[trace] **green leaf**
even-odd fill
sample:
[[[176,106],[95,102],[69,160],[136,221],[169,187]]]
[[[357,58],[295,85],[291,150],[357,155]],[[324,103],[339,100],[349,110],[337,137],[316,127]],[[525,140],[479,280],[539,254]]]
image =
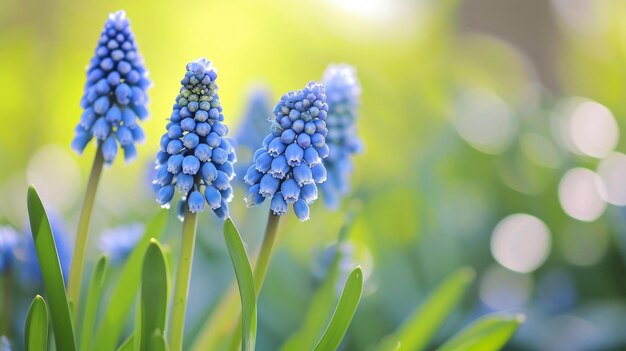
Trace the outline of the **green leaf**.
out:
[[[111,297],[106,304],[107,308],[102,320],[97,329],[94,345],[96,350],[101,351],[108,351],[114,349],[120,338],[124,324],[130,312],[141,281],[141,271],[144,255],[150,242],[151,238],[158,238],[162,233],[167,217],[167,211],[160,211],[156,217],[149,223],[142,238],[137,244],[135,248],[127,260],[121,272],[117,283],[112,292]]]
[[[38,294],[33,301],[28,312],[25,325],[25,333],[24,338],[26,351],[43,351],[47,350],[48,334],[48,313],[46,304],[43,298]]]
[[[135,306],[134,330],[133,335],[137,335],[139,336],[133,339],[133,350],[140,350],[141,346],[141,327],[142,323],[141,310],[142,309],[141,302],[141,297],[139,294],[136,299]]]
[[[481,351],[500,350],[509,340],[518,328],[524,321],[524,315],[519,314],[510,316],[502,315],[490,315],[479,318],[469,326],[461,331],[439,348],[438,351]]]
[[[242,351],[255,350],[257,314],[255,285],[252,271],[249,260],[242,241],[238,231],[229,217],[224,224],[224,237],[231,259],[239,288],[242,308]]]
[[[169,279],[166,259],[162,248],[156,239],[152,239],[146,252],[143,264],[141,295],[141,350],[156,350],[157,345],[150,345],[156,332],[160,336],[165,329],[168,303]]]
[[[164,337],[158,330],[150,336],[150,345],[151,345],[149,349],[151,351],[166,351],[168,350],[168,346]]]
[[[377,348],[377,350],[384,351],[389,351],[397,349],[398,342],[401,344],[400,350],[420,350],[425,348],[430,340],[439,329],[449,315],[458,304],[467,289],[475,277],[475,272],[470,267],[464,267],[452,274],[439,286],[435,289],[424,303],[392,334],[384,338],[382,342]]]
[[[97,260],[89,287],[84,313],[82,321],[80,347],[81,350],[90,350],[91,338],[94,332],[94,328],[101,294],[104,287],[103,284],[108,264],[108,258],[103,255]]]
[[[57,350],[71,351],[76,350],[75,340],[68,302],[66,297],[65,286],[54,239],[48,218],[41,200],[34,187],[31,185],[28,190],[27,199],[27,204],[31,229],[38,260],[41,270],[48,301]]]
[[[135,345],[135,340],[136,338],[132,334],[115,350],[118,351],[132,351],[136,350]]]
[[[336,243],[336,247],[326,277],[321,285],[316,291],[308,308],[304,322],[298,331],[291,335],[281,348],[281,351],[296,351],[304,349],[312,349],[321,334],[324,330],[328,317],[332,312],[336,297],[336,286],[339,273],[339,263],[342,258],[342,253],[339,248],[346,240],[350,229],[354,221],[354,215],[348,217],[345,224],[341,229]]]
[[[335,351],[340,344],[350,324],[360,300],[363,286],[363,274],[360,267],[356,267],[349,275],[338,303],[326,330],[318,343],[313,350],[318,351]]]

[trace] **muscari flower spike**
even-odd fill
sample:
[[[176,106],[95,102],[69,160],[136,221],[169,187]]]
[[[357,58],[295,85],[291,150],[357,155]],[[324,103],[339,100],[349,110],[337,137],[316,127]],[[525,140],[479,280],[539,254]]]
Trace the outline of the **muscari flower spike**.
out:
[[[226,138],[228,131],[217,92],[218,88],[216,83],[217,73],[211,62],[203,58],[186,65],[187,72],[181,82],[182,86],[174,104],[172,114],[166,127],[167,131],[161,138],[161,149],[156,155],[157,173],[154,182],[160,186],[157,196],[157,201],[163,208],[169,208],[176,188],[181,192],[182,197],[178,204],[178,216],[182,219],[187,210],[196,213],[203,212],[206,203],[222,220],[229,216],[228,203],[232,200],[233,190],[230,183],[235,174],[233,166],[236,161],[236,156],[232,141]]]
[[[106,164],[112,164],[118,152],[118,144],[123,149],[125,160],[130,163],[136,156],[135,142],[143,142],[145,135],[136,120],[145,120],[148,116],[146,92],[150,85],[142,58],[139,52],[125,12],[121,11],[109,15],[102,32],[95,53],[87,69],[87,79],[80,105],[84,110],[77,126],[71,147],[80,155],[91,139],[95,138],[101,146],[102,155]]]
[[[329,131],[326,141],[331,151],[324,163],[328,172],[328,180],[320,187],[326,206],[330,208],[338,208],[340,197],[348,192],[350,187],[349,178],[353,169],[352,156],[362,152],[362,142],[357,136],[357,132],[355,124],[358,114],[359,101],[361,90],[354,68],[348,64],[330,65],[325,72],[322,81],[325,87],[329,106],[327,121]]]
[[[293,91],[283,95],[273,111],[275,116],[271,128],[271,133],[263,139],[262,147],[255,152],[252,165],[248,168],[244,179],[250,187],[244,201],[248,207],[260,204],[267,198],[271,199],[270,207],[275,215],[282,215],[287,212],[288,204],[292,204],[296,216],[302,221],[309,219],[309,206],[318,196],[317,184],[322,184],[326,180],[327,172],[321,161],[329,155],[329,148],[325,141],[328,130],[325,122],[328,110],[324,87],[316,82],[310,82],[301,90]]]
[[[143,235],[144,229],[144,225],[140,223],[135,223],[126,225],[104,230],[99,238],[99,246],[102,251],[108,254],[113,264],[120,264],[129,256]]]
[[[0,272],[5,272],[9,271],[13,268],[15,256],[14,255],[14,251],[19,242],[17,232],[13,228],[6,226],[0,226]]]
[[[236,143],[237,154],[239,163],[235,168],[237,174],[246,172],[247,166],[252,159],[252,156],[266,135],[268,118],[272,115],[272,109],[271,94],[269,90],[266,86],[256,86],[251,91],[247,101],[247,105],[240,124],[237,129],[237,133],[234,138]]]

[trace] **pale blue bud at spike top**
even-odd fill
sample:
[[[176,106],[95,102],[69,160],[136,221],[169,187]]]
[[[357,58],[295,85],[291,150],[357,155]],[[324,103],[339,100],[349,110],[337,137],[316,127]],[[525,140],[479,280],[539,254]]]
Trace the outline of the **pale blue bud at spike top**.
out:
[[[172,113],[166,126],[167,131],[161,138],[161,148],[156,157],[156,175],[153,183],[159,186],[157,201],[162,207],[169,208],[177,188],[182,196],[177,207],[178,218],[182,220],[187,210],[196,213],[202,212],[207,208],[213,210],[218,217],[225,219],[229,214],[227,203],[231,201],[233,196],[231,181],[235,175],[233,164],[237,161],[233,141],[227,138],[228,128],[225,124],[216,84],[217,72],[210,62],[203,58],[186,65],[187,72],[181,82],[182,86],[174,104]]]
[[[124,262],[134,249],[144,233],[144,225],[140,223],[132,223],[132,224],[120,226],[104,230],[100,236],[98,242],[100,250],[108,255],[111,260],[112,264],[120,264]]]
[[[136,158],[136,143],[143,142],[144,134],[137,121],[148,118],[147,101],[148,103],[147,90],[151,84],[128,20],[123,10],[109,15],[97,45],[95,52],[87,68],[87,81],[84,88],[84,94],[80,102],[83,112],[75,131],[75,136],[71,144],[72,149],[81,155],[89,142],[95,138],[100,147],[105,164],[111,164],[115,159],[119,151],[123,152],[125,160],[129,162]]]
[[[272,102],[271,94],[268,87],[264,85],[258,85],[251,88],[247,100],[247,104],[237,129],[237,133],[235,137],[238,161],[236,168],[237,174],[245,174],[247,167],[251,160],[254,153],[267,133],[268,119],[273,116],[272,111]]]
[[[309,206],[317,197],[317,185],[325,182],[327,172],[324,165],[319,160],[328,156],[328,147],[325,142],[328,131],[326,123],[328,108],[324,86],[316,82],[310,82],[301,90],[292,91],[282,96],[273,111],[274,117],[270,128],[271,132],[263,139],[262,147],[254,153],[252,164],[247,170],[244,179],[250,187],[244,200],[248,207],[260,204],[267,198],[271,199],[270,208],[275,215],[284,215],[291,204],[297,217],[302,221],[309,219]]]
[[[361,88],[356,76],[355,70],[352,66],[345,64],[330,65],[325,72],[322,81],[325,87],[329,109],[326,122],[329,130],[326,140],[329,148],[329,155],[323,162],[327,171],[327,180],[321,187],[321,192],[327,207],[335,209],[339,206],[341,196],[345,195],[350,189],[350,176],[353,170],[353,163],[352,159],[355,154],[361,153],[363,148],[362,143],[358,136],[355,122],[357,121]]]

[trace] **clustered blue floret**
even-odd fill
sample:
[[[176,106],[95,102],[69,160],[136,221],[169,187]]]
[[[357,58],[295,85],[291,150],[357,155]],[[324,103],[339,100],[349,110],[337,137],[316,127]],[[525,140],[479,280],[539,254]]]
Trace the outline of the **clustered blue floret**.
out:
[[[91,139],[95,137],[101,148],[102,155],[106,164],[112,164],[118,152],[118,144],[123,149],[125,160],[129,162],[135,159],[137,154],[135,143],[144,141],[145,136],[137,121],[148,117],[146,92],[150,85],[141,55],[140,55],[128,20],[123,11],[110,14],[101,35],[94,56],[91,60],[87,70],[87,79],[80,105],[84,110],[77,126],[71,146],[77,153],[81,154]]]
[[[361,90],[354,68],[346,64],[330,65],[325,72],[322,81],[325,86],[329,109],[326,122],[329,130],[326,141],[330,149],[330,154],[324,161],[328,174],[328,180],[320,187],[323,195],[325,204],[330,208],[338,208],[340,196],[346,194],[350,187],[349,178],[353,168],[352,156],[362,151],[362,142],[357,136],[357,132],[355,124],[358,114],[359,101]]]
[[[233,190],[230,183],[235,174],[233,166],[236,161],[236,156],[232,141],[226,138],[228,127],[223,123],[224,117],[217,90],[217,73],[211,62],[203,58],[186,65],[187,72],[181,82],[182,86],[174,104],[172,114],[166,127],[167,131],[161,138],[161,149],[156,155],[157,173],[154,182],[160,186],[157,196],[157,201],[162,207],[169,208],[176,188],[183,194],[178,204],[178,214],[181,219],[187,210],[193,213],[203,212],[206,202],[217,216],[224,219],[229,215],[228,204],[233,198]]]
[[[283,95],[273,111],[275,117],[272,123],[271,132],[263,141],[262,147],[255,152],[252,165],[248,168],[244,180],[250,186],[244,201],[248,207],[260,204],[267,198],[271,199],[270,207],[275,215],[282,215],[287,212],[288,204],[292,204],[296,216],[302,221],[309,219],[309,206],[318,196],[317,184],[323,183],[328,176],[322,160],[329,155],[329,148],[325,141],[328,133],[325,120],[327,116],[328,109],[324,87],[316,82],[310,82],[301,90],[293,91]]]

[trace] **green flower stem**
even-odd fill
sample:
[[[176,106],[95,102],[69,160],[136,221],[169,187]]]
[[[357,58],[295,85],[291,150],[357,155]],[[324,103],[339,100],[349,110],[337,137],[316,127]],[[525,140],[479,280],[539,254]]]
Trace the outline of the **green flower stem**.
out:
[[[274,244],[280,219],[280,216],[274,215],[270,208],[265,232],[259,254],[255,265],[253,274],[254,278],[257,298],[259,297],[266,275],[271,257]],[[239,316],[237,326],[233,335],[230,350],[236,350],[240,348],[241,340],[241,333],[242,323],[241,316]]]
[[[87,245],[90,222],[95,198],[98,185],[101,176],[104,160],[99,143],[96,153],[88,181],[75,239],[75,244],[71,264],[68,291],[68,297],[74,306],[73,310],[74,320],[77,321],[79,306],[80,291]]]
[[[183,346],[184,325],[186,308],[194,249],[197,225],[197,215],[187,210],[183,221],[183,225],[181,251],[177,271],[174,292],[169,338],[171,351],[181,351]]]
[[[270,210],[263,240],[254,270],[254,278],[257,298],[260,294],[260,292],[263,285],[270,261],[274,243],[275,240],[280,219],[280,216],[274,215],[271,210]]]
[[[3,273],[2,288],[2,299],[3,303],[2,310],[2,314],[0,318],[0,333],[3,335],[10,335],[10,327],[12,300],[11,302],[12,279],[13,275],[12,275],[11,271],[7,270]]]

